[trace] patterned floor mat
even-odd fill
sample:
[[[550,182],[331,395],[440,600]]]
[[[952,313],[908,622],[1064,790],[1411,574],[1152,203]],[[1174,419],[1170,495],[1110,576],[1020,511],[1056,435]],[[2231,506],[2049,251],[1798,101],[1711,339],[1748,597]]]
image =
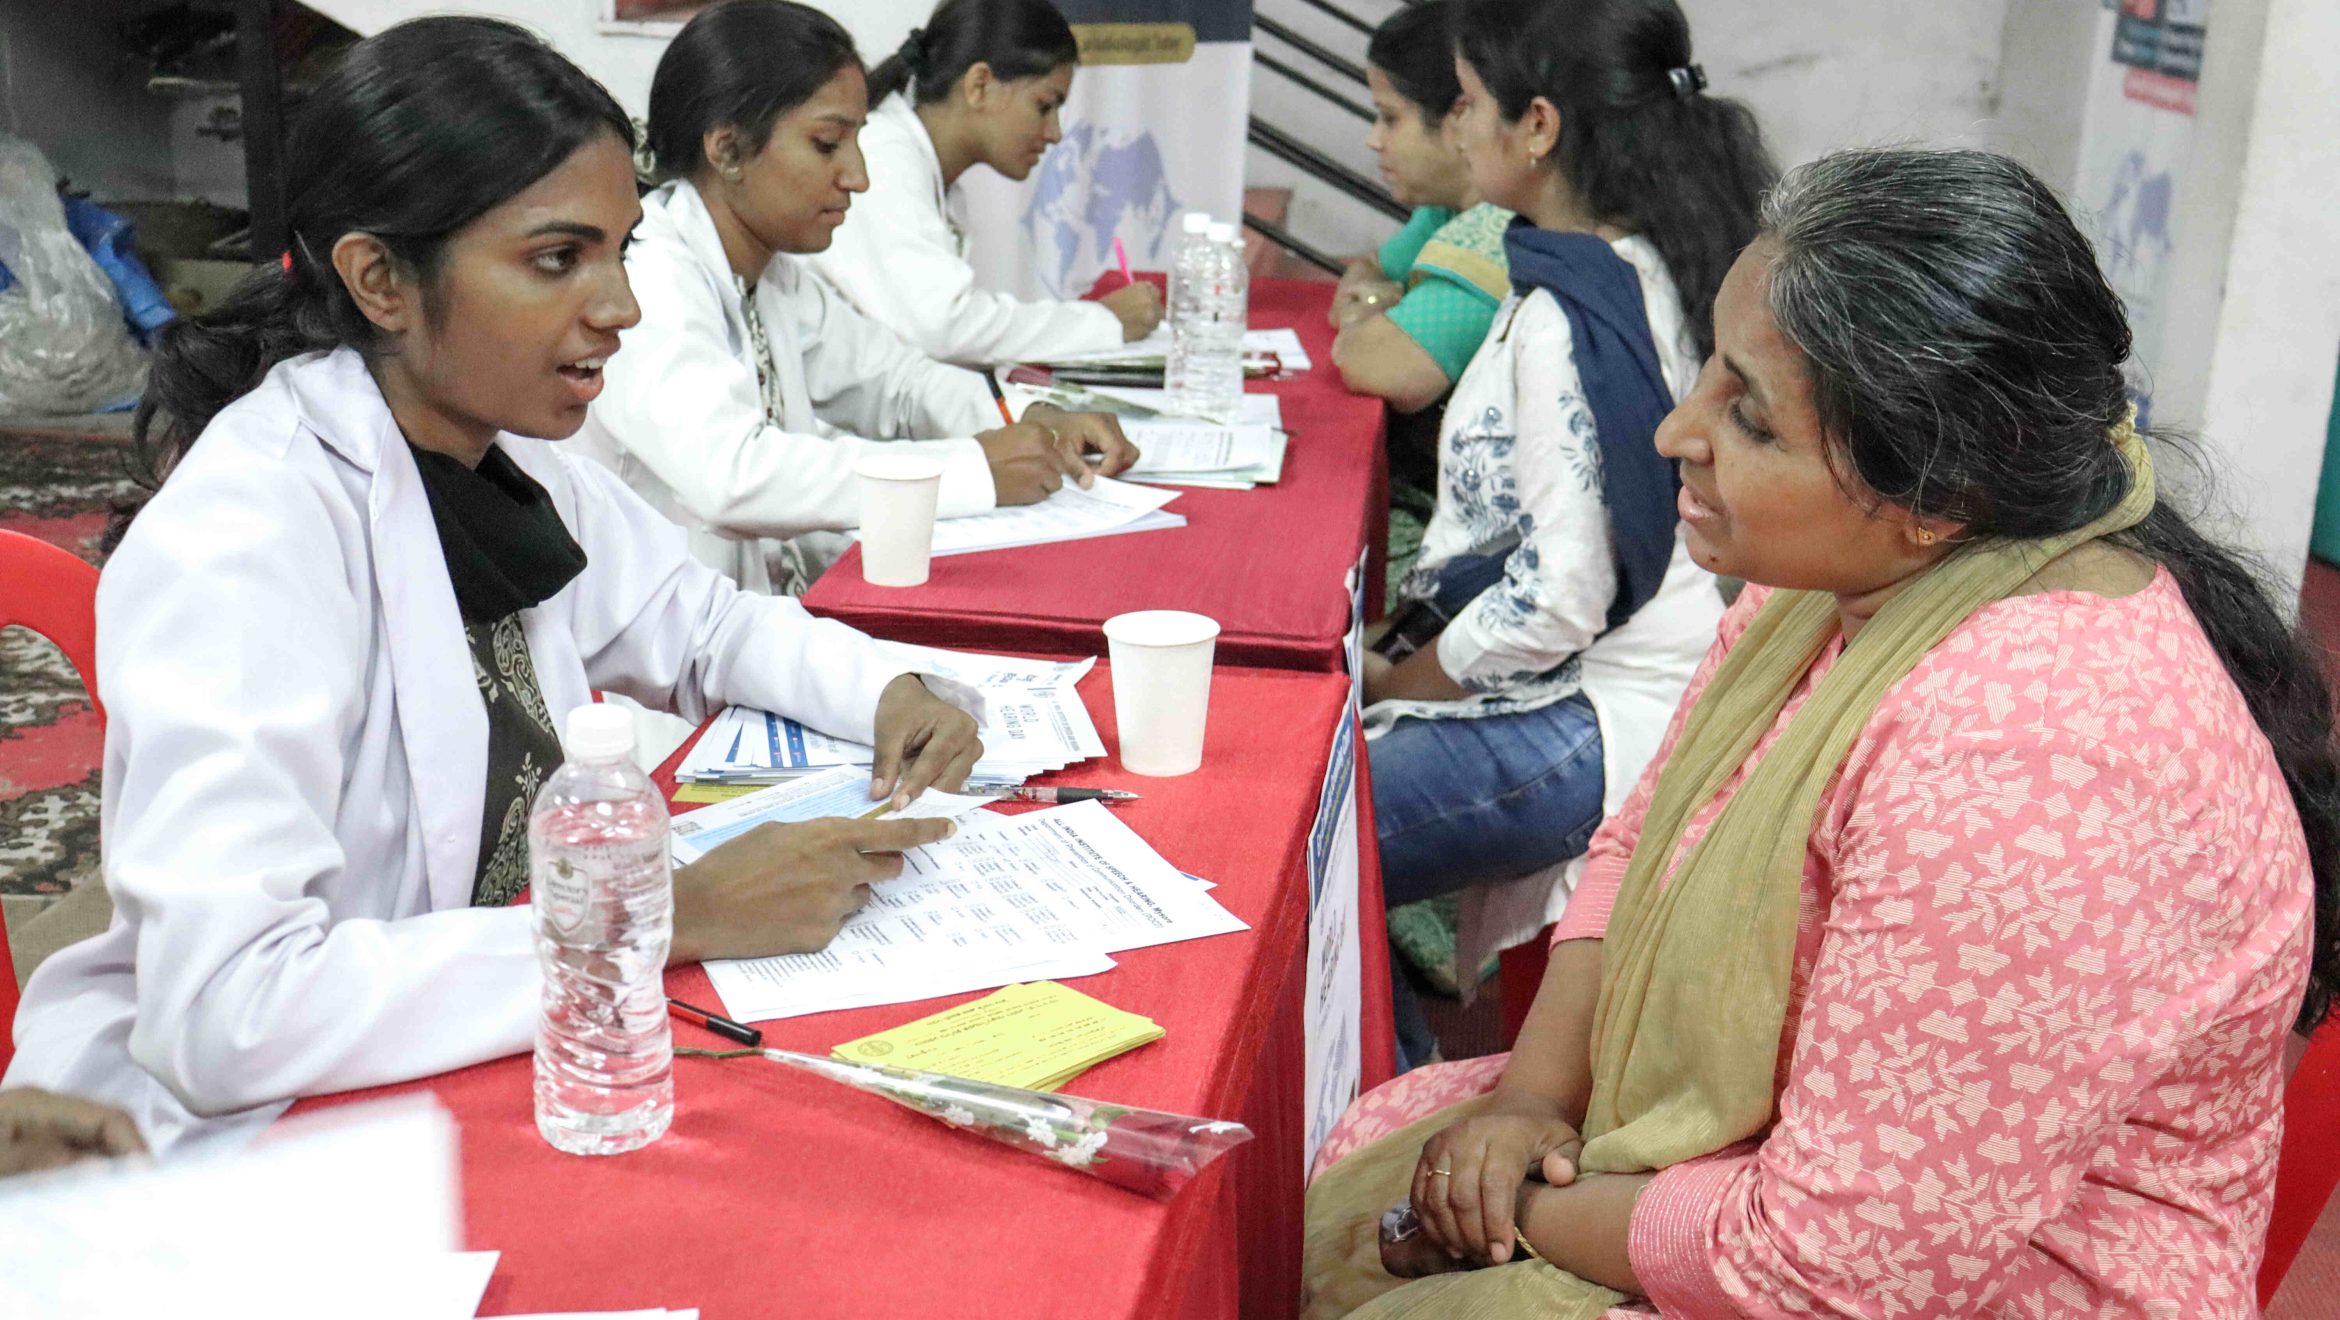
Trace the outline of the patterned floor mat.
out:
[[[101,728],[79,679],[57,649],[25,629],[0,629],[0,898],[13,925],[97,873]],[[118,442],[0,435],[0,528],[42,538],[96,562],[110,509],[136,490],[127,470],[128,447]]]

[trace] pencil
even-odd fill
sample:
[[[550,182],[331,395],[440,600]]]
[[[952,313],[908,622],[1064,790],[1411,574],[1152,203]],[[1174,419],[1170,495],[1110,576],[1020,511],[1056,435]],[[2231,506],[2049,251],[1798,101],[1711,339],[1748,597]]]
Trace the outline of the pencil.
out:
[[[1012,413],[995,371],[986,370],[984,376],[1004,422],[1011,426],[1016,423],[1016,419]]]

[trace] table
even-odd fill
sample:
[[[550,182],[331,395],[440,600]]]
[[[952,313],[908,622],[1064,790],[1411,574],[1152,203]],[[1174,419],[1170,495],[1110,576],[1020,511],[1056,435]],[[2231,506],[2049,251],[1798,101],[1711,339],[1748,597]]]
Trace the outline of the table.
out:
[[[864,1095],[754,1060],[677,1059],[677,1114],[670,1135],[647,1150],[609,1160],[562,1156],[534,1132],[529,1058],[505,1058],[416,1083],[303,1102],[300,1111],[393,1093],[434,1092],[460,1120],[467,1243],[504,1252],[482,1314],[696,1305],[707,1320],[842,1316],[1061,1317],[1278,1317],[1296,1310],[1302,1201],[1300,1073],[1308,893],[1305,853],[1335,721],[1350,719],[1348,679],[1337,675],[1220,668],[1202,774],[1145,779],[1098,760],[1059,777],[1142,792],[1122,816],[1175,865],[1219,883],[1214,895],[1253,930],[1119,955],[1116,971],[1078,981],[1081,990],[1164,1024],[1166,1038],[1089,1071],[1066,1088],[1081,1095],[1247,1122],[1257,1136],[1165,1206],[1019,1155]],[[970,999],[973,995],[764,1024],[769,1045],[815,1051]],[[1118,746],[1106,664],[1080,686],[1109,748]],[[693,1003],[713,1000],[704,972],[692,967],[669,975],[670,992]],[[727,1042],[677,1022],[677,1043],[724,1047]],[[1386,985],[1386,967],[1367,941],[1366,985]],[[1324,731],[1307,737],[1258,738],[1260,728]],[[1366,867],[1367,899],[1378,913],[1378,865]]]
[[[1331,363],[1332,332],[1326,320],[1333,284],[1265,279],[1252,287],[1253,324],[1295,327],[1312,357],[1310,373],[1274,384],[1292,437],[1282,482],[1246,492],[1183,488],[1169,510],[1188,518],[1186,528],[935,558],[929,583],[913,589],[876,588],[863,582],[858,548],[850,551],[804,594],[806,607],[884,637],[933,645],[1075,654],[1101,652],[1103,620],[1128,610],[1189,609],[1220,621],[1217,661],[1231,665],[1341,672],[1351,603],[1344,583],[1364,550],[1369,560],[1364,587],[1367,618],[1380,614],[1388,508],[1385,415],[1381,401],[1348,393]]]

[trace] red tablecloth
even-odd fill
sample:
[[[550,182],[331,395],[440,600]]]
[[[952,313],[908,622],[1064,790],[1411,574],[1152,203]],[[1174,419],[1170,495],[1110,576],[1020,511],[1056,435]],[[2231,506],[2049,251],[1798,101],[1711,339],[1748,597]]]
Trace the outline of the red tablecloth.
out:
[[[1379,615],[1388,505],[1384,410],[1379,401],[1346,392],[1331,364],[1332,333],[1326,321],[1334,285],[1267,279],[1253,286],[1252,318],[1255,325],[1295,327],[1312,357],[1312,370],[1298,379],[1273,383],[1291,439],[1282,482],[1246,492],[1186,489],[1169,508],[1189,520],[1186,528],[936,558],[929,583],[909,590],[871,587],[862,578],[858,549],[851,551],[805,594],[806,606],[884,637],[924,644],[1087,654],[1103,650],[1102,621],[1124,611],[1155,608],[1197,611],[1221,622],[1217,660],[1230,665],[1339,671],[1350,606],[1344,583],[1362,548],[1372,551],[1365,589],[1368,618]]]
[[[1100,760],[1064,777],[1141,792],[1144,800],[1117,810],[1170,862],[1219,884],[1214,895],[1253,930],[1119,955],[1116,971],[1078,981],[1081,990],[1164,1024],[1166,1038],[1087,1072],[1067,1088],[1076,1094],[1247,1122],[1257,1137],[1164,1206],[957,1133],[878,1100],[753,1060],[677,1060],[677,1115],[670,1135],[649,1149],[609,1160],[553,1152],[533,1130],[530,1060],[517,1056],[401,1087],[303,1103],[302,1110],[396,1091],[433,1091],[460,1119],[467,1243],[503,1253],[482,1314],[696,1305],[709,1320],[769,1317],[1278,1317],[1296,1310],[1302,1181],[1302,994],[1309,905],[1305,853],[1335,721],[1344,717],[1349,681],[1338,676],[1220,668],[1215,675],[1204,771],[1177,779],[1141,779]],[[965,1001],[963,996],[764,1024],[770,1045],[816,1051]],[[1365,940],[1368,1084],[1388,1075],[1385,949]],[[1108,746],[1117,746],[1107,665],[1081,686]],[[691,967],[668,978],[677,998],[710,1003],[705,973]],[[1378,930],[1379,884],[1365,819],[1364,912]],[[678,1022],[678,1044],[726,1044]]]

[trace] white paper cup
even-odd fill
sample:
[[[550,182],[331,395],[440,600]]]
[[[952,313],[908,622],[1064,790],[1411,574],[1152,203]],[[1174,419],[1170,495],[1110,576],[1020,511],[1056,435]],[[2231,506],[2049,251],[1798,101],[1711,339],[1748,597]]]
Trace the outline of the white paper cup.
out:
[[[1201,766],[1211,674],[1219,623],[1203,615],[1180,611],[1156,610],[1127,613],[1110,618],[1102,625],[1108,639],[1122,766],[1134,774],[1168,777],[1189,774]]]
[[[936,510],[942,467],[940,460],[924,456],[876,454],[859,459],[855,467],[862,493],[861,543],[865,581],[875,586],[910,587],[928,582]]]

